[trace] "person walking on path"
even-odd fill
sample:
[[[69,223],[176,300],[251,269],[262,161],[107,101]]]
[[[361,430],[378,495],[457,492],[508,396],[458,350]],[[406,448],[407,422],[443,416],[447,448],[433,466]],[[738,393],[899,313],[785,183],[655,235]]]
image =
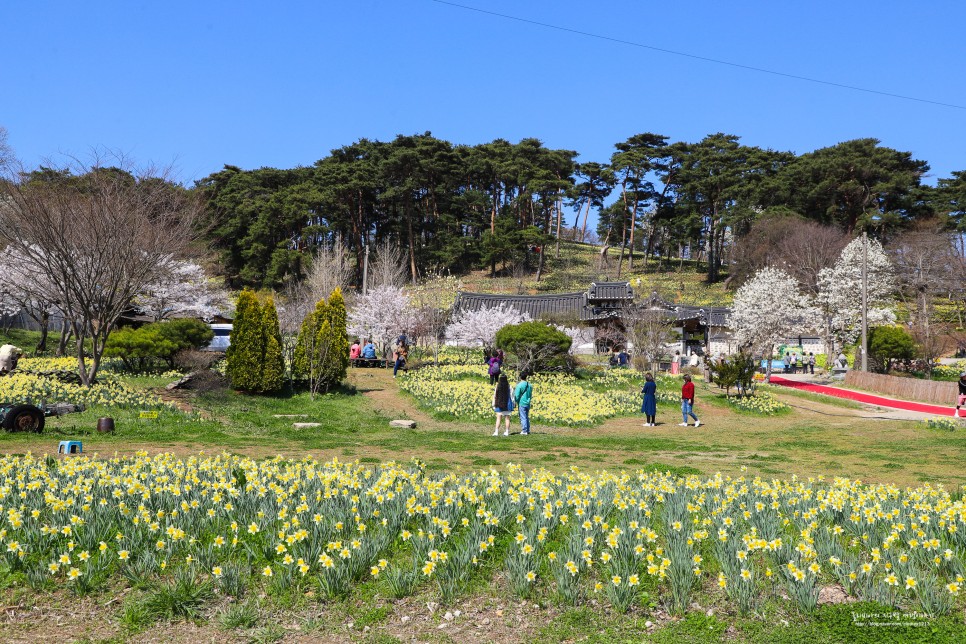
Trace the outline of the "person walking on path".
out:
[[[814,375],[814,370],[816,363],[814,352],[810,352],[808,358],[808,367],[810,375]]]
[[[646,416],[646,421],[643,426],[648,427],[652,427],[656,426],[656,385],[653,375],[649,372],[645,374],[645,383],[642,389],[643,399],[641,411]]]
[[[496,414],[496,419],[495,430],[492,436],[498,436],[501,422],[501,419],[505,419],[505,425],[504,436],[508,436],[510,427],[510,417],[512,410],[512,401],[509,384],[505,375],[501,373],[494,391],[493,402],[493,407]]]
[[[784,373],[790,373],[791,363],[790,357],[787,353],[783,355]]]
[[[960,407],[966,403],[966,372],[961,372],[958,384],[958,398],[954,417],[960,417]]]
[[[683,421],[679,426],[685,427],[689,426],[688,417],[694,418],[695,422],[694,426],[699,427],[701,423],[693,411],[695,388],[690,375],[684,374],[684,383],[682,387],[682,411]]]
[[[490,384],[492,385],[496,384],[501,373],[502,362],[497,352],[494,352],[488,361],[488,374],[490,378]]]
[[[400,343],[396,348],[394,354],[394,362],[393,377],[395,378],[399,369],[405,369],[406,362],[408,355],[408,350],[406,344]]]
[[[514,390],[513,397],[516,402],[519,413],[521,425],[521,435],[530,435],[530,427],[529,412],[531,407],[532,397],[532,384],[528,382],[528,375],[525,370],[519,374],[520,381],[516,386]]]

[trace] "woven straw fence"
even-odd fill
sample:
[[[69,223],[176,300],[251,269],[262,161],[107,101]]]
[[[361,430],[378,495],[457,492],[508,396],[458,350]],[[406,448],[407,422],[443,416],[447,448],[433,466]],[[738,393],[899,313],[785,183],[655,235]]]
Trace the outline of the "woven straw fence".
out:
[[[845,382],[848,386],[897,398],[944,404],[952,406],[956,404],[958,392],[957,383],[915,379],[863,372],[855,370],[849,370],[846,375]]]

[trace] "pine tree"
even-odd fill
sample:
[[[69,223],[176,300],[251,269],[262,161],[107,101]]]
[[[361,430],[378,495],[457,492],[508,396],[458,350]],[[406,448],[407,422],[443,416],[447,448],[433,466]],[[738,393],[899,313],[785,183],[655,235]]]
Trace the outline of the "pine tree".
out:
[[[280,328],[278,316],[273,297],[269,296],[262,309],[262,322],[264,342],[264,354],[262,362],[262,371],[259,392],[277,392],[282,387],[284,380],[284,361],[282,350]]]
[[[320,372],[320,379],[324,382],[323,386],[327,389],[340,383],[346,378],[349,359],[349,342],[347,328],[347,314],[344,300],[341,289],[337,287],[331,294],[327,302],[326,321],[324,330],[320,325],[319,333],[325,332],[328,337],[318,339],[317,344],[328,343],[328,348]]]
[[[234,388],[247,391],[261,391],[262,369],[265,342],[264,338],[261,308],[254,292],[246,289],[239,296],[228,348],[226,352],[227,369],[226,374]]]

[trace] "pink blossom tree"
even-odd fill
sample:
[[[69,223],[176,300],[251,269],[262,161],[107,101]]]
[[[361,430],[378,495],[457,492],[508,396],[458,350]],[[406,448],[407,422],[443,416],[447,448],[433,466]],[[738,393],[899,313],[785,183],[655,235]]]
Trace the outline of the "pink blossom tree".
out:
[[[400,288],[390,285],[381,285],[370,289],[367,294],[354,298],[349,315],[349,332],[364,340],[369,339],[387,355],[393,339],[413,326],[413,309],[409,296]]]

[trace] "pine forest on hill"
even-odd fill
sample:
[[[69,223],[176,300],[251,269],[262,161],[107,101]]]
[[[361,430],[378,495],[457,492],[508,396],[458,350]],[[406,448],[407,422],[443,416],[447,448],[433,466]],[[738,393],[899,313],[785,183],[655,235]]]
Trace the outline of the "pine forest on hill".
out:
[[[801,155],[743,145],[737,136],[715,133],[695,143],[673,142],[666,137],[644,132],[616,144],[610,160],[579,162],[577,151],[549,149],[532,137],[514,144],[502,139],[474,146],[449,143],[426,133],[383,142],[363,139],[340,148],[306,168],[245,170],[229,165],[195,184],[205,203],[203,228],[207,242],[216,250],[218,270],[232,289],[244,286],[276,288],[306,275],[313,249],[340,242],[349,250],[359,281],[364,248],[389,243],[402,249],[411,280],[442,272],[460,275],[472,283],[478,270],[511,284],[527,273],[528,290],[556,290],[584,286],[589,272],[620,280],[661,274],[661,291],[672,293],[690,288],[682,275],[699,271],[710,286],[731,278],[730,288],[765,263],[786,259],[795,266],[813,264],[821,242],[837,253],[842,239],[865,231],[888,246],[909,230],[949,233],[960,229],[966,202],[966,171],[955,172],[932,186],[923,183],[930,166],[907,152],[885,147],[876,139],[856,139]],[[569,260],[563,241],[592,242]],[[607,248],[607,266],[595,254]]]

